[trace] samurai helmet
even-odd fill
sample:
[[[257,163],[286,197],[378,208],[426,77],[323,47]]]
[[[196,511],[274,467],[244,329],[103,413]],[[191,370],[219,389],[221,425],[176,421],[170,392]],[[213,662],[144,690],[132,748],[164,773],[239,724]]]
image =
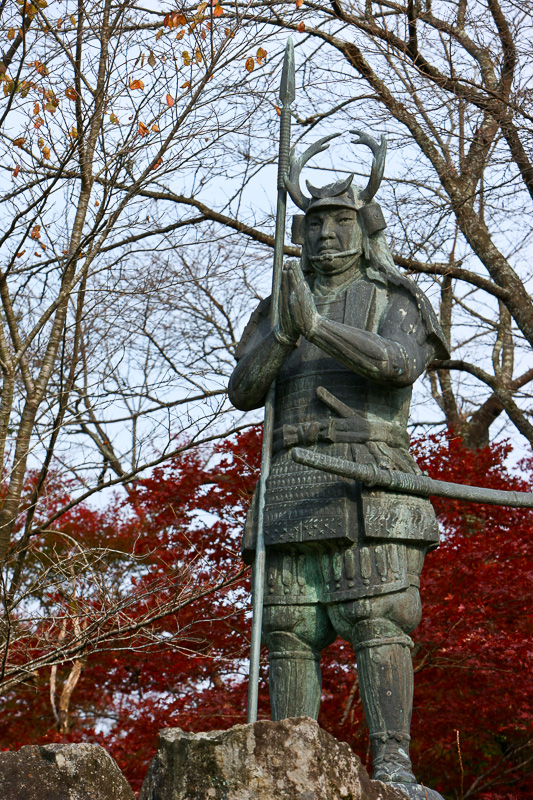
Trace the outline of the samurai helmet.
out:
[[[318,140],[298,157],[293,149],[290,155],[289,175],[285,180],[287,190],[295,204],[307,214],[324,207],[343,207],[352,209],[358,212],[358,217],[365,234],[369,236],[385,228],[386,224],[379,205],[371,201],[378,190],[383,176],[387,145],[386,139],[382,135],[380,145],[368,134],[359,130],[349,131],[359,138],[351,142],[354,144],[364,144],[372,150],[373,158],[370,176],[366,187],[361,189],[352,185],[353,174],[342,180],[317,188],[306,181],[307,188],[312,197],[305,196],[300,187],[301,170],[311,158],[329,147],[328,141],[342,134],[335,133]]]

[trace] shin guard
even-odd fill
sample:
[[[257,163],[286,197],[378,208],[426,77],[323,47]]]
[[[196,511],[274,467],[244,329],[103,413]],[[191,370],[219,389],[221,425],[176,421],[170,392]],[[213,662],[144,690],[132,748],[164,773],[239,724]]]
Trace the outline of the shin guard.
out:
[[[373,778],[384,782],[417,783],[412,770],[409,755],[410,728],[413,696],[413,670],[410,652],[411,639],[399,630],[384,630],[390,623],[380,630],[368,631],[372,636],[356,643],[358,672],[362,701],[373,749]]]
[[[318,716],[321,696],[321,684],[320,653],[316,653],[310,650],[294,651],[271,651],[269,655],[270,669],[270,694],[272,717],[275,721],[291,717],[308,716],[316,720]]]

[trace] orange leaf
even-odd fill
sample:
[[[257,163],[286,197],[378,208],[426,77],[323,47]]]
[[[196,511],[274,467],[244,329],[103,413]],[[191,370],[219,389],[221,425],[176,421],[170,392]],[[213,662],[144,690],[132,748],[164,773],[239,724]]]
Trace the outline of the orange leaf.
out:
[[[191,63],[191,59],[190,55],[188,51],[183,51],[182,55],[184,63],[185,66],[189,66]]]
[[[50,150],[46,145],[42,150],[43,157],[48,160],[50,159]]]
[[[175,102],[175,101],[171,95],[167,93],[165,98],[167,105],[171,108],[174,106]]]
[[[296,0],[295,4],[297,8],[300,8],[303,4],[303,0]]]
[[[33,112],[35,115],[39,114],[40,106],[38,102],[35,102]]]
[[[39,240],[41,235],[40,231],[41,227],[40,225],[35,225],[30,234],[30,238],[34,240]]]
[[[176,36],[176,40],[180,40],[184,37],[185,33],[185,31],[183,28],[182,30],[178,32]]]
[[[223,9],[221,6],[222,5],[216,5],[214,9],[213,13],[215,17],[220,17],[224,14]]]
[[[261,62],[266,60],[267,55],[267,51],[265,50],[261,47],[259,47],[256,54],[257,63],[261,65]]]
[[[20,166],[18,163],[13,171],[13,178],[16,178],[18,175],[20,171]]]
[[[180,25],[184,25],[187,21],[185,15],[177,11],[173,11],[165,15],[163,23],[164,26],[170,28],[178,27]]]
[[[143,123],[139,121],[138,132],[143,139],[149,132],[149,130],[147,126]]]
[[[185,81],[181,86],[182,89],[190,89],[191,86],[191,82],[189,81]]]
[[[25,250],[18,252],[16,255],[17,258],[19,258],[27,251]]]
[[[151,131],[154,132],[159,132],[159,126],[156,124],[158,123],[153,123],[153,125],[151,127]]]
[[[15,30],[13,27],[9,29],[7,36],[8,40],[13,40],[15,37]]]
[[[154,170],[158,168],[162,163],[162,158],[160,158],[154,165],[152,168]]]
[[[281,116],[281,110],[276,104],[274,107],[278,116]]]
[[[41,116],[37,116],[34,121],[34,127],[35,129],[39,129],[44,122],[44,121]]]
[[[250,73],[253,71],[255,64],[254,58],[253,57],[249,57],[245,62],[245,66],[246,70]]]
[[[77,96],[76,90],[72,87],[68,87],[65,91],[65,93],[66,97],[70,100],[75,101]]]
[[[306,27],[304,22],[300,22],[300,23],[298,26],[298,32],[302,33],[305,31]]]
[[[22,147],[26,140],[24,137],[20,137],[13,140],[13,145],[17,147]]]
[[[133,80],[131,77],[129,80],[129,86],[130,90],[138,90],[136,89],[144,90],[144,84],[142,80],[138,79]]]

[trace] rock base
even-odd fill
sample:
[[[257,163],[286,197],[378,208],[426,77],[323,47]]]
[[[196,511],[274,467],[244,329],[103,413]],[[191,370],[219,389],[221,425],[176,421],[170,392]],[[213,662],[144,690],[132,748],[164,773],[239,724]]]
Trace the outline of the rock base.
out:
[[[32,745],[23,747],[15,752],[0,752],[0,799],[5,800],[135,800],[134,793],[113,758],[100,745],[86,744],[51,744],[42,746]]]
[[[340,742],[319,727],[314,720],[304,717],[283,720],[279,722],[263,721],[247,725],[237,725],[229,730],[192,734],[173,727],[160,732],[158,749],[142,787],[139,800],[406,800],[407,796],[414,800],[437,800],[440,796],[421,786],[389,785],[370,779],[360,760],[346,743]],[[410,794],[412,789],[421,790],[422,795]]]

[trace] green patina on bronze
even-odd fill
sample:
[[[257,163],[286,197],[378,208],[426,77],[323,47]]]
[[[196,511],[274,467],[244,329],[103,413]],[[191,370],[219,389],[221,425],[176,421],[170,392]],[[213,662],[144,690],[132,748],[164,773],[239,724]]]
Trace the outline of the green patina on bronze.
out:
[[[302,447],[311,453],[415,476],[420,473],[410,453],[407,426],[412,385],[435,356],[446,357],[446,343],[430,303],[415,285],[396,270],[383,234],[384,218],[373,198],[382,176],[386,146],[357,131],[358,141],[373,149],[374,158],[368,187],[354,188],[351,178],[325,187],[309,187],[311,198],[299,188],[299,173],[307,160],[327,144],[323,139],[299,158],[293,154],[286,188],[306,215],[296,228],[303,245],[302,262],[288,262],[282,275],[277,326],[271,327],[269,299],[259,305],[245,329],[229,389],[231,401],[243,411],[261,406],[272,383],[276,381],[271,461],[262,520],[266,551],[262,635],[269,650],[271,703],[273,719],[306,715],[317,718],[321,693],[320,652],[339,635],[352,644],[357,654],[359,684],[374,751],[374,777],[389,782],[416,783],[408,755],[413,686],[410,635],[420,620],[419,578],[425,553],[438,544],[438,527],[431,504],[427,498],[388,492],[295,462],[290,453]],[[254,555],[258,499],[248,517],[242,553],[249,563]]]

